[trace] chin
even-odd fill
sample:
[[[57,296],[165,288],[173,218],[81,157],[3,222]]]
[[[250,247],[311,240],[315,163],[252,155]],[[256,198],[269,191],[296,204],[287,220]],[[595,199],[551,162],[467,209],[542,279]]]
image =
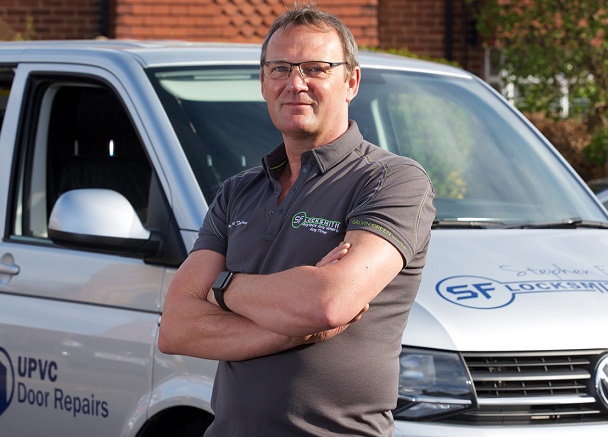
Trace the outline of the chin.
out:
[[[308,135],[315,134],[318,130],[318,126],[316,123],[292,121],[290,122],[286,122],[278,126],[280,126],[279,130],[285,134],[289,134],[294,135],[299,133]]]

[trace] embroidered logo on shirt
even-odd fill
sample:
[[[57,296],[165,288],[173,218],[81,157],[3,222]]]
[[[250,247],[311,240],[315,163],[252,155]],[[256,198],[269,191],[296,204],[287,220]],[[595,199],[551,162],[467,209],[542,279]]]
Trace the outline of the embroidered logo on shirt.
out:
[[[302,227],[308,228],[309,231],[319,233],[326,234],[329,232],[338,232],[340,229],[341,223],[338,221],[326,219],[325,218],[309,217],[306,212],[302,211],[295,214],[292,218],[292,227],[295,229]]]
[[[231,222],[228,226],[229,229],[233,227],[242,226],[249,224],[247,223],[249,222],[245,221],[238,220],[236,221]]]

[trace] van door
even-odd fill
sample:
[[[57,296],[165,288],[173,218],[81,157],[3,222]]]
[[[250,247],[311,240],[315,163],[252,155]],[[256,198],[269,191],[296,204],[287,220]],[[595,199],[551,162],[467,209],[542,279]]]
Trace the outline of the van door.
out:
[[[159,253],[152,256],[157,262],[145,262],[143,253],[114,250],[112,245],[96,245],[88,240],[79,245],[59,244],[49,238],[49,218],[59,198],[65,193],[83,189],[99,189],[118,193],[128,201],[144,228],[159,227],[159,204],[166,209],[156,175],[146,154],[142,137],[125,108],[123,98],[107,77],[103,80],[91,74],[70,75],[53,73],[35,73],[27,78],[14,154],[8,208],[4,211],[6,223],[0,249],[3,272],[0,276],[0,428],[2,435],[45,435],[49,429],[61,436],[106,436],[135,435],[134,426],[144,420],[149,399],[160,304],[160,291],[164,270]]]

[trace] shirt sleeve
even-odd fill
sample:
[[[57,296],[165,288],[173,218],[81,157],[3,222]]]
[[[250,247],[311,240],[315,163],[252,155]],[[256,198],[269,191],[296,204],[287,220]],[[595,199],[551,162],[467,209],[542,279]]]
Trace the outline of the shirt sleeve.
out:
[[[407,161],[384,163],[380,170],[368,182],[360,198],[359,203],[348,215],[347,230],[364,230],[374,233],[387,240],[397,248],[404,258],[404,265],[408,264],[417,254],[425,250],[430,239],[430,232],[432,223],[435,217],[434,192],[429,177],[419,164],[409,159]]]
[[[211,204],[207,213],[204,219],[203,224],[199,230],[198,237],[193,246],[192,251],[207,249],[226,255],[227,249],[227,212],[226,197],[225,193],[227,188],[226,183],[218,192],[215,198]]]

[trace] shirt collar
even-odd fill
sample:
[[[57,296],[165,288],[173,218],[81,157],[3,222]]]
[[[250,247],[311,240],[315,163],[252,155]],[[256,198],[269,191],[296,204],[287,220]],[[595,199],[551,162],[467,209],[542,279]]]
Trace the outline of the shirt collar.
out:
[[[355,121],[349,119],[349,127],[345,133],[332,142],[324,146],[311,150],[312,154],[318,165],[320,172],[324,173],[339,163],[355,149],[359,148],[363,140],[362,134],[361,134]]]
[[[320,172],[324,173],[331,168],[339,163],[355,149],[359,147],[363,140],[362,136],[355,121],[349,119],[349,126],[346,132],[332,142],[324,146],[311,150],[310,152],[316,162]],[[287,157],[284,143],[281,143],[279,146],[263,158],[263,166],[268,175],[276,176],[276,171],[283,167],[287,162]]]

